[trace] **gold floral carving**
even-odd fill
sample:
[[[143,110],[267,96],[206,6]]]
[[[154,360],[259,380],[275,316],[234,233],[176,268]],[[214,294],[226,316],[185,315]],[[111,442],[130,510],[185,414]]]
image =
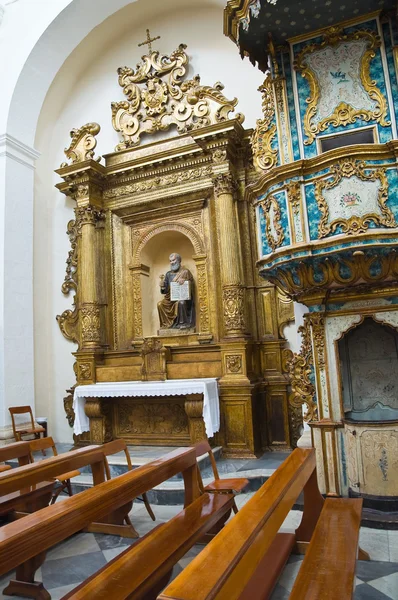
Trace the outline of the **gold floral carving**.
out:
[[[253,162],[255,169],[261,172],[267,171],[277,164],[278,149],[272,147],[272,143],[276,135],[277,131],[276,123],[272,123],[275,116],[275,110],[271,76],[269,74],[259,89],[262,94],[262,104],[263,118],[257,120],[255,129],[251,138],[251,143],[253,155]]]
[[[365,282],[369,284],[380,283],[398,278],[398,258],[395,250],[384,256],[366,256],[363,252],[358,250],[348,259],[340,256],[338,260],[326,259],[317,265],[315,270],[312,264],[301,263],[294,272],[279,269],[269,280],[280,288],[294,300],[300,300],[304,295],[322,289],[332,287],[341,289]],[[378,267],[376,274],[372,274],[374,265]],[[343,277],[341,269],[345,270]]]
[[[82,342],[83,346],[89,343],[99,344],[100,340],[100,306],[96,303],[89,303],[87,302],[80,308],[81,318]]]
[[[190,169],[174,173],[161,176],[151,179],[109,189],[104,191],[103,196],[106,199],[117,198],[136,193],[147,192],[155,189],[161,187],[178,184],[187,181],[203,178],[212,174],[212,166],[204,166],[194,169]]]
[[[281,214],[280,207],[276,199],[272,194],[263,201],[259,203],[263,210],[266,223],[266,235],[268,244],[272,251],[281,245],[285,237],[281,224]],[[271,211],[273,211],[273,215],[271,215]]]
[[[119,81],[127,100],[112,104],[112,120],[114,129],[122,134],[124,140],[116,147],[116,151],[138,145],[142,134],[150,134],[167,130],[173,125],[181,133],[228,120],[230,113],[234,111],[237,104],[237,99],[229,100],[222,94],[223,86],[219,81],[213,87],[201,85],[199,75],[190,80],[185,79],[189,59],[185,51],[186,46],[182,44],[169,56],[162,55],[157,51],[153,51],[144,56],[135,71],[127,66],[118,68]],[[243,123],[243,116],[238,114],[234,117]]]
[[[226,355],[226,368],[227,372],[235,374],[242,373],[242,356],[240,355]]]
[[[315,187],[315,196],[322,216],[318,228],[319,239],[333,233],[340,225],[342,233],[353,234],[361,233],[367,231],[371,222],[388,227],[398,227],[392,212],[386,205],[388,198],[388,183],[386,173],[384,168],[374,169],[368,173],[364,172],[369,168],[364,161],[343,160],[331,167],[327,179],[318,180]],[[381,214],[375,213],[370,213],[363,215],[354,215],[347,219],[341,218],[335,219],[329,224],[329,206],[322,194],[324,190],[331,189],[338,185],[343,178],[349,178],[355,176],[363,181],[380,181],[380,186],[378,196],[378,203]],[[331,174],[332,178],[328,178]]]
[[[244,293],[244,288],[235,286],[227,286],[223,288],[223,308],[225,329],[229,332],[239,331],[240,333],[245,327]]]
[[[299,353],[292,353],[287,361],[286,357],[284,366],[289,376],[292,390],[289,398],[289,402],[292,407],[300,408],[305,404],[308,410],[304,416],[304,421],[313,421],[317,419],[317,406],[314,400],[315,394],[315,389],[310,379],[313,363],[310,324],[306,319],[304,325],[297,330],[302,334],[302,345]]]
[[[307,101],[308,106],[304,117],[303,124],[307,138],[304,143],[308,145],[312,143],[317,135],[331,125],[336,127],[354,123],[358,118],[367,122],[373,120],[387,127],[391,122],[386,121],[387,111],[387,100],[371,77],[370,70],[370,63],[381,44],[380,37],[372,31],[360,30],[344,35],[340,26],[334,26],[327,29],[324,33],[322,42],[309,44],[299,53],[295,61],[295,67],[308,82],[310,89],[310,95]],[[321,92],[316,74],[306,63],[306,57],[310,54],[329,46],[335,47],[344,42],[351,42],[359,40],[367,40],[367,47],[362,57],[362,62],[360,66],[360,75],[362,86],[372,100],[377,104],[373,111],[362,108],[357,109],[343,101],[336,107],[331,115],[323,119],[317,124],[313,122],[321,96]]]
[[[96,136],[100,130],[100,125],[96,123],[88,123],[78,129],[74,129],[70,132],[71,140],[70,146],[64,150],[67,158],[71,160],[72,164],[92,159],[94,159],[94,153],[97,143]],[[67,166],[64,162],[61,166]],[[100,157],[96,159],[100,161]]]
[[[325,369],[325,325],[323,316],[319,313],[312,313],[310,319],[312,330],[312,335],[315,349],[317,353],[317,369]]]
[[[78,368],[79,376],[79,380],[91,380],[92,378],[92,373],[91,364],[89,363],[79,363]]]
[[[293,301],[285,294],[278,289],[276,295],[277,303],[277,311],[278,331],[281,338],[284,338],[284,327],[291,322],[295,321]]]
[[[208,285],[207,278],[206,263],[197,261],[196,263],[197,275],[197,287],[199,310],[199,329],[200,333],[208,333],[210,330],[209,307],[208,298]]]
[[[142,307],[141,284],[141,277],[140,270],[135,270],[132,275],[133,279],[132,283],[133,295],[133,316],[134,338],[141,338],[143,334],[142,325]]]
[[[135,435],[182,435],[188,433],[188,418],[181,403],[173,401],[171,397],[169,402],[155,403],[148,402],[146,403],[135,403],[121,402],[117,403],[118,428],[120,434]]]
[[[145,339],[141,349],[142,365],[141,372],[143,381],[163,381],[167,379],[166,362],[166,349],[160,340],[155,338],[148,338]]]

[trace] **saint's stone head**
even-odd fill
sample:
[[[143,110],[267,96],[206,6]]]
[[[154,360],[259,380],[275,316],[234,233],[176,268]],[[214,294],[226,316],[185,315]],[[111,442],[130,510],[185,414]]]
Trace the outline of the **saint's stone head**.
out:
[[[170,267],[172,271],[178,271],[179,268],[181,264],[181,256],[177,253],[172,253],[169,257],[170,263]]]

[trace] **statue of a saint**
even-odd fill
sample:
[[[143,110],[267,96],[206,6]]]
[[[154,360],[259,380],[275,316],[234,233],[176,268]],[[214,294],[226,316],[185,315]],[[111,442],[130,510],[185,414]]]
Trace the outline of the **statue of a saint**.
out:
[[[158,309],[160,325],[161,330],[170,328],[181,329],[195,328],[195,312],[193,282],[194,284],[192,273],[185,267],[181,265],[181,257],[178,253],[173,253],[169,256],[170,264],[170,269],[165,276],[161,276],[160,290],[164,297],[158,304]],[[171,300],[171,283],[183,285],[185,282],[189,282],[190,291],[189,295],[191,299]]]

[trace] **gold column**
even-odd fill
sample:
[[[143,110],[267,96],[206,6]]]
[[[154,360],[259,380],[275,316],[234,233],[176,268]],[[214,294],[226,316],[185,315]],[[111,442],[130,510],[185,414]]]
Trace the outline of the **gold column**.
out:
[[[101,345],[101,322],[100,305],[97,294],[98,276],[96,265],[96,258],[98,249],[96,247],[96,223],[104,218],[103,212],[90,205],[81,206],[76,209],[76,215],[81,232],[80,249],[80,274],[79,272],[80,284],[81,344],[81,350],[87,350],[99,348]]]
[[[221,262],[221,272],[224,328],[226,337],[237,337],[245,334],[245,305],[244,288],[242,284],[241,259],[239,247],[239,232],[237,224],[236,210],[234,196],[235,183],[231,173],[220,173],[213,180],[217,204],[217,213],[219,233],[219,242]]]

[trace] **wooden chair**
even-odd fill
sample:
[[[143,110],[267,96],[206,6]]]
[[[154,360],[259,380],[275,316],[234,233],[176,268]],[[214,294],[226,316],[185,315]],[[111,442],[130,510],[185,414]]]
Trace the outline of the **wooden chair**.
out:
[[[115,454],[119,452],[124,452],[126,457],[127,463],[128,471],[132,471],[132,466],[130,454],[125,441],[121,439],[118,439],[111,442],[104,444],[101,448],[104,454],[105,458],[105,471],[107,480],[111,479],[110,467],[108,461],[106,457]],[[143,493],[141,497],[135,498],[143,502],[149,515],[154,522],[156,519],[147,497],[146,493]],[[127,516],[130,526],[131,522]]]
[[[212,482],[204,487],[199,467],[198,465],[198,473],[199,485],[202,492],[215,493],[225,493],[229,494],[234,493],[240,493],[249,483],[248,479],[244,478],[238,478],[220,479],[215,459],[211,448],[207,440],[203,440],[195,445],[196,457],[198,458],[208,452],[215,480]],[[234,500],[232,508],[235,514],[239,511]]]
[[[45,429],[41,426],[35,424],[31,407],[29,406],[21,406],[17,407],[8,407],[11,415],[14,437],[17,442],[22,440],[22,435],[33,435],[37,438],[40,438],[40,433],[45,433]],[[24,414],[28,414],[31,422],[31,428],[18,428],[15,422],[15,415],[21,415]],[[43,455],[45,455],[45,450],[42,450]]]
[[[61,485],[55,487],[51,501],[53,505],[62,491],[66,490],[71,497],[73,495],[71,485],[70,479],[81,474],[79,470],[75,470],[59,475],[53,478]],[[42,451],[51,448],[54,456],[58,456],[58,453],[52,437],[48,437],[44,438],[41,438],[34,440],[29,443],[31,464],[34,460],[33,453],[40,450]]]

